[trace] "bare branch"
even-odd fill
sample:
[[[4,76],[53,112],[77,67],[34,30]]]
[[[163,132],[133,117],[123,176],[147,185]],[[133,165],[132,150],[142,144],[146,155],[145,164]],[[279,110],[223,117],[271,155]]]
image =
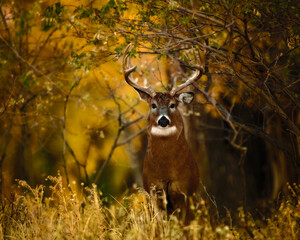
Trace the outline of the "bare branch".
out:
[[[124,140],[121,141],[117,143],[116,147],[117,145],[117,147],[125,144],[129,142],[136,137],[143,133],[144,133],[144,132],[146,129],[146,127],[145,127],[141,129],[135,133]]]
[[[243,124],[233,120],[233,118],[229,112],[212,97],[206,92],[202,90],[196,86],[195,88],[204,95],[204,96],[209,103],[214,106],[219,113],[222,118],[230,125],[232,129],[235,129],[234,136],[235,137],[231,140],[235,140],[237,136],[238,131],[237,133],[236,127],[237,127],[244,130],[252,135],[259,137],[263,139],[282,151],[290,159],[294,159],[294,157],[291,152],[291,151],[287,149],[284,145],[284,144],[273,138],[262,130],[256,127]],[[300,168],[300,164],[298,162],[295,167]],[[236,141],[232,141],[229,143],[234,144],[235,142]],[[241,149],[240,150],[244,151],[247,149]],[[238,146],[232,145],[235,147],[239,148]]]

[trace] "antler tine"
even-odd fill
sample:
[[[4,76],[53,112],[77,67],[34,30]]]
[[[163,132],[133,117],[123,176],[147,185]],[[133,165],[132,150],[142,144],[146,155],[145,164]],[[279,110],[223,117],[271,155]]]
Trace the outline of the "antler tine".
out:
[[[130,60],[129,63],[129,68],[126,68],[127,62],[128,59],[130,54],[128,52],[132,45],[130,42],[126,48],[124,53],[123,64],[123,69],[125,80],[128,84],[134,88],[139,91],[141,91],[151,96],[152,98],[155,94],[154,88],[153,90],[151,87],[152,86],[147,87],[143,87],[137,84],[130,75],[133,71],[135,71],[137,66],[135,65],[131,67],[130,66]]]
[[[173,96],[178,92],[188,86],[192,84],[193,84],[193,82],[199,79],[202,75],[202,71],[198,69],[196,69],[193,75],[187,80],[182,84],[177,86],[175,81],[173,82],[173,86],[170,92],[171,95]]]

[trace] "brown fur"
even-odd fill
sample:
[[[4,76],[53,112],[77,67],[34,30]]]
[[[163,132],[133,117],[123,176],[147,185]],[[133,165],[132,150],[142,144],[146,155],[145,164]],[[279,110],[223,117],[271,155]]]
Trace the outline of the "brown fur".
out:
[[[172,213],[175,209],[180,209],[182,217],[188,214],[188,198],[194,194],[197,190],[199,182],[199,175],[197,165],[191,154],[188,144],[185,138],[184,131],[183,120],[180,113],[177,109],[178,101],[168,93],[157,93],[155,97],[148,99],[149,107],[155,101],[159,107],[164,105],[168,107],[171,100],[175,102],[176,110],[167,114],[171,120],[171,126],[177,126],[177,133],[173,135],[163,137],[161,136],[155,136],[151,134],[151,127],[157,125],[154,114],[150,112],[148,120],[148,145],[143,170],[143,184],[146,191],[150,192],[153,187],[156,191],[166,195],[167,203],[167,209],[168,213]],[[163,204],[159,203],[160,207],[164,208]]]

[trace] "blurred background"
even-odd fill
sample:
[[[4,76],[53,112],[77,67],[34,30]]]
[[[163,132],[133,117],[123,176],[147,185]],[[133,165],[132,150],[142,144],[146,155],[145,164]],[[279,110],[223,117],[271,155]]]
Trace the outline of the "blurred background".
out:
[[[134,76],[142,86],[149,84],[159,91],[168,91],[175,76],[179,82],[186,80],[196,66],[202,69],[204,74],[197,84],[187,90],[195,92],[195,100],[191,106],[185,106],[181,109],[186,125],[186,135],[199,167],[201,179],[200,195],[221,211],[235,210],[240,206],[248,208],[258,215],[267,213],[269,203],[274,203],[287,189],[286,182],[299,183],[300,97],[299,3],[295,1],[280,0],[276,1],[202,1],[145,0],[71,1],[12,1],[0,0],[0,189],[2,196],[9,197],[16,187],[15,179],[24,179],[31,185],[44,184],[47,175],[55,175],[59,172],[63,176],[66,186],[71,185],[75,188],[81,185],[90,186],[95,182],[105,195],[118,197],[136,186],[141,187],[141,175],[147,140],[145,131],[148,107],[146,103],[140,101],[136,92],[124,82],[122,70],[123,49],[132,42],[131,59],[138,67]]]

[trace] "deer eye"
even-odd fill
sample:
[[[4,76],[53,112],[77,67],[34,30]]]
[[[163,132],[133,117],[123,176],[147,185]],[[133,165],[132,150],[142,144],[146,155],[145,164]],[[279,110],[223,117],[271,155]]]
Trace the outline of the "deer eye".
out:
[[[152,109],[156,109],[157,108],[156,104],[153,104],[151,105]]]
[[[175,104],[172,103],[170,106],[170,108],[175,108]]]

